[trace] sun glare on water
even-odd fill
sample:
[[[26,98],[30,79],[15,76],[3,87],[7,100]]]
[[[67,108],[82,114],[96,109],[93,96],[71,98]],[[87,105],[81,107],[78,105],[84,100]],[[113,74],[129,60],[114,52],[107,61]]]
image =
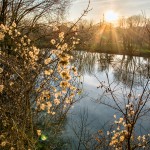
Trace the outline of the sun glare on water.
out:
[[[108,10],[105,14],[105,19],[107,22],[111,22],[119,20],[118,19],[118,14],[115,12],[111,10],[109,12]]]

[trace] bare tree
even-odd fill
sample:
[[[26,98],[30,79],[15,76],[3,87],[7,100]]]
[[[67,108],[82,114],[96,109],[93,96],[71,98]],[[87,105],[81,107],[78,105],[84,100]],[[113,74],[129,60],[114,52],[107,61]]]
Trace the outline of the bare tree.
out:
[[[22,20],[26,19],[30,20],[30,24],[33,26],[38,21],[42,18],[47,17],[50,15],[48,14],[54,15],[56,12],[58,16],[58,11],[61,12],[59,15],[62,15],[69,3],[69,0],[31,0],[1,0],[0,3],[1,8],[0,12],[0,22],[4,24],[11,24],[12,22],[16,22],[14,23],[19,24]]]

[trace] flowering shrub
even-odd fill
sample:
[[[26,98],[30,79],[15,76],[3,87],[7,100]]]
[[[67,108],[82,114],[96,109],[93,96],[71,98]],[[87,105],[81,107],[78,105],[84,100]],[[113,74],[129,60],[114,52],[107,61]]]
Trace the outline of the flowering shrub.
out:
[[[1,119],[0,123],[1,133],[0,140],[0,144],[3,149],[36,149],[36,145],[38,136],[42,136],[43,137],[41,129],[40,129],[35,126],[41,114],[43,115],[42,119],[45,115],[41,112],[43,112],[49,115],[50,121],[59,123],[64,117],[67,112],[75,100],[74,97],[77,91],[76,86],[76,82],[77,72],[75,66],[71,66],[70,61],[72,58],[68,52],[74,48],[76,44],[79,40],[74,37],[70,39],[70,44],[65,43],[65,33],[61,31],[58,35],[58,39],[53,39],[49,42],[56,48],[54,49],[39,49],[33,45],[33,43],[26,35],[22,36],[22,34],[17,30],[15,22],[10,26],[0,25],[0,45],[1,47],[0,54],[0,115]],[[54,31],[57,31],[58,27],[54,27]]]
[[[129,122],[122,118],[119,118],[119,120],[114,120],[116,121],[114,122],[116,126],[116,130],[113,130],[110,134],[108,131],[107,135],[111,136],[111,140],[110,141],[109,146],[116,149],[121,150],[124,148],[128,148],[129,146],[129,142],[131,146],[130,149],[143,148],[147,147],[147,145],[150,139],[150,134],[139,136],[136,135],[136,133],[134,133],[134,126],[132,122],[130,122],[131,120]],[[114,118],[116,119],[116,115],[114,115]],[[133,115],[132,112],[131,115]]]
[[[137,85],[135,89],[133,89],[133,82],[135,77],[135,70],[133,70],[133,74],[132,81],[130,87],[130,89],[124,86],[121,90],[121,94],[120,95],[120,90],[116,90],[112,88],[108,80],[108,85],[101,82],[100,83],[100,87],[105,90],[107,96],[113,101],[111,104],[105,101],[105,102],[101,101],[103,104],[115,110],[122,116],[117,119],[117,117],[115,114],[114,117],[115,121],[110,130],[108,131],[106,137],[105,135],[101,138],[100,136],[96,137],[96,140],[101,144],[100,142],[103,137],[106,141],[107,142],[103,144],[110,148],[110,149],[121,150],[126,149],[130,150],[139,149],[149,149],[150,145],[149,146],[150,138],[150,134],[144,132],[140,129],[142,131],[138,132],[139,127],[142,129],[143,125],[138,123],[140,119],[144,119],[147,114],[148,116],[149,110],[149,94],[150,96],[149,89],[149,76],[148,78],[146,77],[145,81],[139,89],[138,89]],[[138,91],[141,94],[137,94]]]

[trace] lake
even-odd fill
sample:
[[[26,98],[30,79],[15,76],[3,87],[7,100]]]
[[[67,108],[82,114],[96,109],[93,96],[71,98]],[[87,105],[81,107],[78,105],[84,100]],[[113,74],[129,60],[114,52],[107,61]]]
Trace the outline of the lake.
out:
[[[142,93],[145,86],[147,84],[146,92],[150,92],[150,83],[148,80],[150,77],[150,58],[138,57],[119,55],[100,53],[94,53],[79,51],[72,53],[76,59],[73,63],[77,66],[80,76],[81,86],[82,91],[78,94],[77,99],[80,99],[71,109],[68,115],[67,120],[65,131],[63,131],[63,136],[71,145],[70,149],[86,149],[86,145],[90,150],[92,150],[96,144],[94,137],[98,130],[103,130],[105,135],[113,124],[114,120],[114,113],[118,118],[122,116],[118,110],[112,108],[116,108],[116,104],[110,92],[111,90],[114,95],[118,105],[123,109],[126,105],[126,101],[129,95],[130,91],[132,92],[131,98],[136,102],[136,98]],[[150,118],[149,112],[142,117],[142,118],[138,120],[137,126],[136,126],[138,134],[148,133],[150,130]],[[145,109],[149,108],[149,99],[146,104]],[[85,145],[84,145],[82,141],[85,141]]]

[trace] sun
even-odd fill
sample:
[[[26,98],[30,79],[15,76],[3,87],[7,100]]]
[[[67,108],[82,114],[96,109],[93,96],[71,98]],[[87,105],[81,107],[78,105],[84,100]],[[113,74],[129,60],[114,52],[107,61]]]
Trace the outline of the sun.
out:
[[[105,15],[105,19],[107,22],[111,22],[119,20],[118,19],[118,13],[117,13],[112,10],[110,10],[106,12]]]

